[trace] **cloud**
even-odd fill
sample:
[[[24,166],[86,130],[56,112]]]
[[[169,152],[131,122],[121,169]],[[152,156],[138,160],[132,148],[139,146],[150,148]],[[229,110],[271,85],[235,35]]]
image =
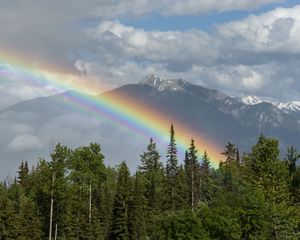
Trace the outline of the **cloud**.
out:
[[[8,145],[7,149],[11,151],[15,151],[18,152],[22,151],[39,149],[43,147],[42,143],[41,142],[36,136],[29,135],[25,134],[27,135],[20,135],[15,137]]]
[[[258,53],[273,54],[271,53],[283,54],[287,53],[293,55],[300,53],[300,47],[298,43],[300,36],[299,32],[300,24],[300,14],[299,16],[300,6],[296,6],[292,8],[279,8],[269,12],[257,16],[253,15],[242,20],[223,24],[217,27],[218,37],[225,40],[226,46],[229,46],[237,51],[241,51]]]
[[[216,0],[201,1],[197,0],[188,0],[184,1],[176,1],[169,5],[169,7],[165,11],[166,14],[173,15],[181,15],[192,14],[194,15],[199,14],[203,14],[213,12],[222,12],[238,10],[254,9],[271,3],[281,2],[281,0],[224,0],[220,1]]]
[[[258,94],[280,100],[299,99],[295,89],[299,89],[298,78],[299,71],[297,65],[300,60],[299,30],[300,28],[299,5],[292,8],[279,8],[260,15],[252,15],[241,20],[217,25],[213,31],[209,33],[200,30],[174,31],[146,31],[142,29],[124,25],[118,21],[103,21],[97,26],[86,31],[87,36],[94,41],[96,61],[86,61],[80,58],[81,64],[86,64],[85,73],[96,76],[100,72],[116,82],[120,84],[136,82],[150,72],[155,72],[175,78],[181,77],[196,83],[222,90],[231,95]]]
[[[65,69],[72,74],[87,75],[100,82],[108,88],[138,81],[151,72],[156,72],[169,77],[180,77],[210,87],[225,89],[229,95],[239,91],[243,94],[250,91],[254,94],[266,87],[273,90],[279,85],[292,92],[296,88],[298,70],[295,63],[299,61],[300,51],[299,39],[300,39],[299,6],[291,8],[281,8],[259,15],[252,15],[241,20],[217,25],[210,33],[195,29],[183,31],[148,31],[123,24],[116,19],[129,17],[134,18],[147,14],[177,15],[204,14],[211,12],[221,12],[239,9],[253,9],[278,0],[252,1],[248,0],[238,1],[234,0],[216,1],[183,1],[172,0],[156,1],[137,0],[121,1],[117,0],[87,1],[83,2],[78,0],[72,1],[63,0],[58,3],[46,1],[29,0],[25,2],[3,0],[0,4],[0,25],[1,31],[0,46],[5,49],[15,49],[17,55],[31,56],[28,61],[37,67],[50,66]],[[0,109],[22,100],[49,94],[49,92],[35,86],[29,86],[25,83],[8,81],[1,83],[0,92],[2,98]],[[242,69],[241,65],[250,72],[236,75],[232,74],[234,67],[238,73]],[[224,84],[226,81],[235,83],[229,84],[231,88]],[[270,76],[275,84],[271,87]],[[279,98],[287,98],[281,93]],[[212,74],[204,73],[212,70]],[[210,78],[204,79],[208,74]],[[198,74],[200,68],[202,74]]]

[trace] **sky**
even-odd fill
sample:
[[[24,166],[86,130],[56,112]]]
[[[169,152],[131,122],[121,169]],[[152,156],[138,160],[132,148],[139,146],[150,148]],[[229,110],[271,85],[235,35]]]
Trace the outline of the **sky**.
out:
[[[56,0],[52,1],[42,0],[1,0],[0,5],[0,49],[23,57],[36,68],[62,69],[71,74],[91,77],[108,89],[128,83],[136,83],[152,72],[167,78],[182,78],[193,83],[220,90],[232,96],[256,95],[281,101],[299,100],[300,44],[300,0],[226,0],[222,1],[212,0],[203,1],[193,0],[182,1],[174,0],[92,0],[82,1]],[[2,80],[0,88],[2,99],[0,109],[19,101],[49,94],[42,88]]]
[[[202,0],[125,0],[51,0],[0,0],[0,57],[2,61],[0,65],[0,110],[21,101],[51,94],[57,86],[39,84],[33,85],[26,81],[19,81],[9,78],[10,66],[5,64],[5,56],[23,60],[29,68],[67,74],[77,81],[85,81],[90,78],[106,90],[130,83],[137,83],[150,73],[155,73],[166,78],[182,78],[190,82],[210,88],[215,88],[231,96],[255,95],[279,101],[300,100],[300,67],[300,0]],[[93,136],[94,126],[109,124],[82,116],[66,116],[46,123],[37,130],[34,116],[13,114],[0,121],[0,153],[5,157],[8,171],[12,165],[7,164],[10,159],[33,158],[38,153],[49,154],[49,135],[59,133],[65,136],[62,140],[71,145],[75,143],[88,143],[92,139],[99,140],[99,136]],[[121,135],[129,141],[137,141],[140,137],[129,137],[131,133],[121,127],[114,135]],[[110,133],[102,132],[104,145],[111,146]],[[91,121],[95,124],[88,129],[77,127]],[[70,119],[78,119],[70,125]],[[138,150],[142,149],[142,145],[138,145]]]

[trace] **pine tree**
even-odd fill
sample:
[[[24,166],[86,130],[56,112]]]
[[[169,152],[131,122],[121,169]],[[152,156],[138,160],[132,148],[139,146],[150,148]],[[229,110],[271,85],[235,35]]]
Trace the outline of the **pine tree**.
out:
[[[125,240],[129,239],[128,236],[128,206],[130,199],[129,200],[131,189],[131,182],[129,170],[125,162],[122,162],[119,169],[116,193],[114,200],[113,211],[113,215],[111,229],[109,239],[114,240]]]
[[[27,161],[23,162],[23,160],[19,168],[18,175],[18,183],[25,189],[27,189],[29,186],[29,172],[28,165]]]
[[[104,237],[104,239],[107,239],[109,234],[112,221],[112,217],[114,198],[116,190],[116,186],[117,172],[115,169],[108,167],[106,170],[106,179],[101,185],[101,189],[99,200],[99,208],[100,214],[99,218],[101,224],[102,234]]]
[[[0,239],[2,240],[11,239],[15,239],[18,235],[17,233],[19,225],[18,219],[16,217],[16,212],[13,205],[14,205],[12,201],[9,197],[8,190],[4,185],[4,184],[0,183]]]
[[[230,142],[228,142],[223,153],[221,154],[225,155],[226,159],[226,165],[230,164],[231,162],[235,162],[236,160],[236,153],[237,151],[235,145]]]
[[[188,186],[188,196],[190,208],[194,211],[195,207],[200,199],[200,193],[199,195],[200,185],[200,171],[199,173],[200,168],[199,163],[197,157],[197,152],[194,141],[192,138],[190,145],[189,150],[186,155],[184,163],[184,167]]]
[[[279,159],[279,142],[275,139],[267,138],[261,134],[257,143],[252,149],[250,156],[248,166],[250,166],[252,173],[252,179],[256,180],[255,184],[262,187],[267,200],[270,204],[271,209],[270,214],[272,217],[272,225],[270,229],[270,238],[274,239],[291,238],[295,233],[295,225],[291,224],[294,222],[292,214],[295,210],[290,205],[290,199],[288,190],[289,180],[289,174],[287,165]]]
[[[213,189],[213,181],[211,175],[211,164],[208,155],[206,151],[204,151],[200,167],[200,173],[201,171],[200,178],[200,184],[201,182],[200,189],[201,201],[206,202],[210,201]]]
[[[173,124],[171,125],[170,134],[170,142],[168,146],[167,153],[166,174],[166,191],[167,197],[166,202],[167,208],[173,211],[175,210],[176,205],[175,201],[176,191],[176,180],[178,173],[178,168],[177,151],[175,139],[175,134]]]
[[[297,201],[298,198],[299,200],[297,189],[299,188],[299,184],[297,180],[296,174],[297,166],[297,161],[299,160],[300,156],[300,155],[297,151],[293,146],[292,146],[287,149],[286,161],[288,165],[290,177],[291,179],[290,188],[291,196],[295,204]]]
[[[132,195],[133,195],[131,200],[129,204],[128,213],[128,227],[129,239],[132,240],[141,240],[146,239],[146,199],[144,195],[145,192],[143,180],[141,173],[137,172],[135,177],[135,181],[133,190]]]
[[[148,143],[147,151],[140,155],[141,159],[141,164],[138,168],[144,176],[145,188],[145,195],[147,199],[147,204],[149,209],[153,214],[159,211],[161,205],[162,191],[161,187],[163,178],[163,167],[160,161],[160,156],[156,148],[156,144],[151,137],[149,144]]]
[[[178,168],[178,173],[176,179],[176,189],[175,193],[176,193],[174,198],[175,200],[175,207],[177,211],[187,209],[191,207],[189,200],[189,195],[186,193],[190,193],[189,191],[190,189],[188,185],[187,180],[186,173],[183,166],[181,164]]]
[[[24,195],[22,195],[20,201],[19,217],[20,225],[19,230],[20,238],[17,239],[28,239],[37,240],[41,239],[43,235],[41,221],[40,222],[40,217],[38,216],[38,212],[33,201],[29,198]]]

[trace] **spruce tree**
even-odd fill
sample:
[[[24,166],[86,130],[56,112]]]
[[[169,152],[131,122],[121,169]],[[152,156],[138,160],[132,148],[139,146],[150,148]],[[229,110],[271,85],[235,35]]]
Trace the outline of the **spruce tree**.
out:
[[[28,165],[27,161],[23,162],[23,160],[19,168],[18,175],[18,183],[25,189],[27,189],[29,186],[29,172]]]
[[[266,137],[261,134],[255,146],[253,146],[252,151],[248,160],[252,173],[252,178],[258,186],[262,187],[267,200],[270,204],[271,209],[270,214],[272,217],[272,225],[270,234],[270,238],[274,239],[291,238],[295,233],[295,221],[292,213],[295,211],[291,205],[290,207],[290,198],[288,190],[289,182],[289,175],[288,166],[282,161],[280,161],[279,154],[279,142],[275,139]]]
[[[142,177],[141,173],[137,172],[135,178],[134,186],[132,194],[132,197],[129,204],[128,213],[128,227],[129,239],[132,240],[141,240],[146,239],[146,199],[144,195],[145,192],[143,180],[143,175]]]
[[[128,232],[128,205],[130,200],[131,184],[130,173],[126,163],[122,162],[119,169],[118,176],[117,184],[116,193],[114,200],[113,211],[113,215],[111,229],[109,239],[114,240],[125,240],[129,239]]]
[[[190,145],[189,150],[186,155],[184,163],[184,167],[188,186],[188,196],[190,208],[194,211],[194,209],[198,202],[200,198],[199,189],[200,191],[200,171],[199,173],[200,168],[199,163],[197,157],[197,152],[198,152],[195,146],[194,140],[192,138]]]
[[[162,195],[161,197],[162,191],[163,171],[163,167],[160,161],[160,156],[156,148],[156,144],[151,137],[149,144],[147,147],[147,151],[140,155],[141,159],[141,164],[138,168],[141,172],[144,177],[145,189],[145,195],[147,200],[147,204],[149,209],[152,213],[157,213],[159,210],[161,205]]]
[[[295,204],[299,198],[300,200],[300,198],[298,195],[297,189],[299,188],[299,184],[297,180],[296,169],[297,171],[297,161],[299,160],[300,156],[300,155],[297,151],[292,145],[290,148],[289,146],[287,150],[286,161],[288,165],[290,177],[291,178],[290,189],[291,195],[294,202]]]
[[[168,146],[167,152],[166,173],[166,187],[165,185],[166,191],[166,203],[167,209],[174,211],[176,206],[175,197],[177,193],[176,192],[176,180],[178,173],[178,169],[177,150],[175,138],[175,134],[173,124],[171,125],[170,134],[170,142]]]
[[[213,186],[214,186],[211,174],[212,169],[211,168],[211,164],[208,155],[206,151],[204,151],[204,152],[200,166],[200,189],[201,201],[205,202],[209,202],[211,199],[212,194],[213,190]]]
[[[230,142],[228,142],[223,153],[221,154],[225,155],[226,159],[226,165],[232,163],[230,162],[235,162],[236,160],[237,155],[236,154],[237,151],[235,145]]]

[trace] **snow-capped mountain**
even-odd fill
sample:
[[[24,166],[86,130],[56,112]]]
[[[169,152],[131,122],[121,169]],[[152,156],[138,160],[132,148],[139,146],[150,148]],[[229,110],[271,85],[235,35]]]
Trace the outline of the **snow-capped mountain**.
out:
[[[241,102],[247,105],[253,105],[258,104],[264,102],[261,98],[257,97],[258,96],[248,95],[250,96],[246,96],[239,99]]]
[[[300,112],[300,101],[289,101],[291,102],[283,103],[277,103],[275,104],[278,108],[287,112]]]
[[[165,79],[154,74],[146,76],[141,82],[134,84],[128,84],[104,93],[107,97],[121,96],[133,98],[138,102],[152,108],[174,120],[175,129],[178,122],[194,129],[195,133],[220,146],[224,146],[228,140],[237,145],[241,151],[248,151],[255,142],[260,134],[278,138],[280,141],[283,154],[288,146],[292,145],[300,149],[299,137],[300,133],[300,102],[277,103],[253,96],[238,98],[228,96],[220,91],[193,84],[181,79]],[[133,131],[127,130],[112,121],[106,119],[100,114],[96,117],[88,111],[79,111],[77,107],[70,107],[73,102],[68,103],[63,94],[53,96],[33,99],[16,104],[0,112],[0,155],[7,161],[2,166],[9,166],[9,164],[19,160],[20,151],[23,159],[34,159],[37,154],[41,156],[49,156],[49,137],[54,136],[61,142],[70,146],[82,145],[94,141],[101,143],[108,159],[115,159],[117,164],[120,154],[123,159],[131,160],[130,164],[133,168],[138,160],[137,158],[144,148],[145,140]],[[24,139],[28,139],[25,145],[26,149],[24,149]],[[120,146],[120,138],[125,139]],[[0,176],[5,169],[1,167]]]
[[[259,97],[251,95],[240,98],[239,97],[239,101],[247,105],[254,105],[262,103],[269,103],[273,105],[286,113],[292,113],[299,112],[300,114],[300,101],[281,102],[278,102],[269,100]]]
[[[147,75],[139,84],[143,85],[147,85],[155,88],[160,91],[183,91],[185,90],[185,86],[189,83],[182,79],[165,79],[155,74],[149,74],[151,75]]]

